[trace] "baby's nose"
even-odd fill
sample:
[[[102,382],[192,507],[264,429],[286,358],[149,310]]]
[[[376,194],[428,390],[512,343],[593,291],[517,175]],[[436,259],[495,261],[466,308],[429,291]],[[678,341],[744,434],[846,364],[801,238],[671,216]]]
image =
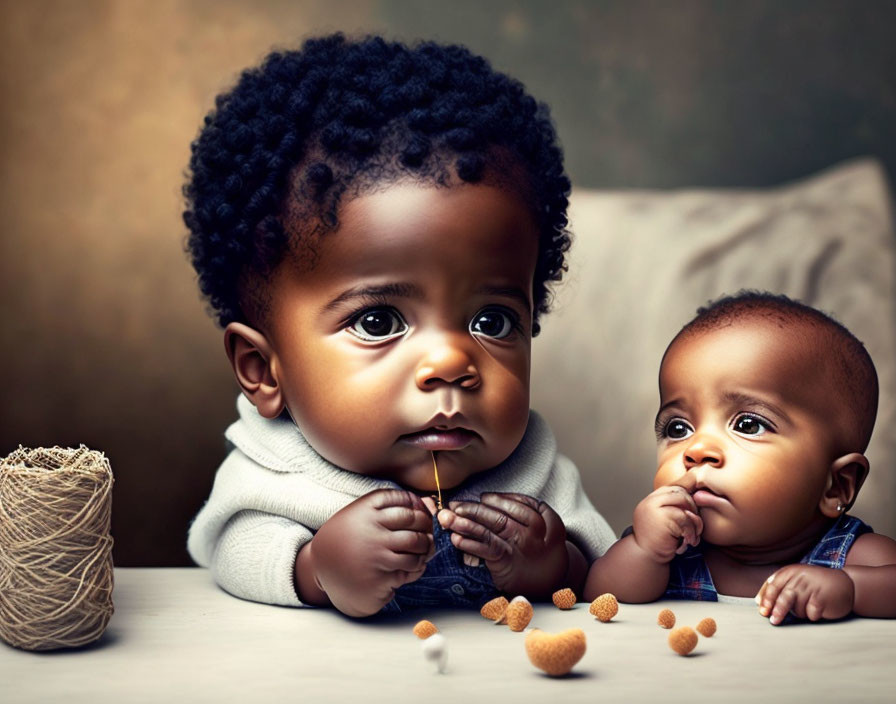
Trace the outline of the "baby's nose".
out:
[[[719,444],[715,442],[710,438],[702,434],[695,434],[692,438],[692,442],[685,448],[684,457],[684,463],[687,469],[697,466],[707,464],[717,467],[722,467],[724,463],[724,454]]]
[[[443,384],[456,384],[466,389],[474,389],[482,383],[479,371],[471,355],[460,345],[447,340],[430,348],[415,370],[415,380],[418,387],[423,390],[428,390]]]

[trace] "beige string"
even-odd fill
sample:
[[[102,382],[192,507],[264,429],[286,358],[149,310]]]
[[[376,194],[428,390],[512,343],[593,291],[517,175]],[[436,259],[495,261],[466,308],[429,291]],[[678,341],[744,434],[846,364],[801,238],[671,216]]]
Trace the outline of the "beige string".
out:
[[[19,449],[0,461],[0,637],[12,646],[28,650],[45,650],[83,645],[100,638],[113,612],[112,596],[113,584],[110,526],[112,475],[109,463],[105,456],[82,445],[79,449],[58,448]]]

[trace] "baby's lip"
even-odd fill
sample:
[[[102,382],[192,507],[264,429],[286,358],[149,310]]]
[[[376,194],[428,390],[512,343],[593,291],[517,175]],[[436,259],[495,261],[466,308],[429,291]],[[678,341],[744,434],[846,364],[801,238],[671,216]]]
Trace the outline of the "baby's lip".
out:
[[[421,430],[402,435],[399,440],[404,443],[429,451],[459,450],[465,448],[479,436],[474,431],[461,427],[445,427],[431,426]]]
[[[729,500],[723,495],[718,493],[704,485],[700,484],[692,495],[695,504],[700,508],[710,508],[730,504]]]
[[[699,471],[699,468],[689,470],[672,484],[680,486],[692,495],[694,501],[698,507],[705,507],[718,506],[724,503],[726,504],[731,503],[725,495],[717,491],[706,482],[707,477],[704,472]]]

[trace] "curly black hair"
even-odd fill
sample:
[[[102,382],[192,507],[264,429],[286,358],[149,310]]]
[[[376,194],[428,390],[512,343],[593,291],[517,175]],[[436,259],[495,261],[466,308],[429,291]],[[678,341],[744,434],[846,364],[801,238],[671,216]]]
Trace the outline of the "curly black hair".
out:
[[[519,82],[493,69],[487,61],[461,46],[425,42],[412,46],[375,37],[352,40],[336,34],[307,40],[298,51],[274,51],[258,66],[244,71],[233,89],[218,96],[191,148],[184,219],[190,233],[186,245],[198,275],[200,288],[222,327],[233,321],[248,322],[241,290],[246,274],[270,272],[297,236],[319,235],[337,227],[339,201],[378,184],[405,178],[448,186],[454,177],[470,183],[480,182],[487,168],[499,174],[522,167],[526,194],[541,232],[534,286],[535,317],[549,308],[549,283],[561,279],[570,242],[566,214],[570,184],[547,107],[533,99]]]

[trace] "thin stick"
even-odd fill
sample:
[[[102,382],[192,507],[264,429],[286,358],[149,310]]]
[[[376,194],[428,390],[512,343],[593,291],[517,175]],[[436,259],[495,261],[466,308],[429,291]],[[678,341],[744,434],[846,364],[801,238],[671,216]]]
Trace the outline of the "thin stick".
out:
[[[443,509],[439,478],[438,471],[435,456],[435,452],[431,451],[432,460],[434,469],[435,479],[438,494],[437,505],[438,511]]]

